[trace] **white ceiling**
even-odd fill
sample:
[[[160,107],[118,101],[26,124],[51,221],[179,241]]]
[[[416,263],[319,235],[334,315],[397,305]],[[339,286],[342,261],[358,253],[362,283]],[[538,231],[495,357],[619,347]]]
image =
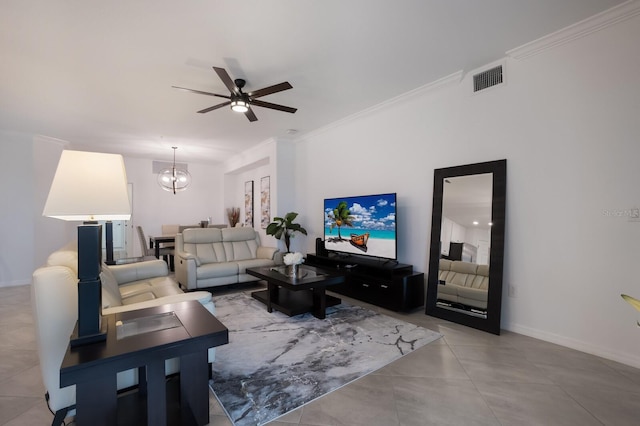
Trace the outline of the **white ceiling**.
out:
[[[299,136],[461,70],[469,71],[504,57],[505,52],[624,2],[620,0],[250,0],[239,1],[223,0],[115,0],[107,1],[65,0],[2,0],[0,7],[0,129],[42,135],[71,142],[74,149],[95,150],[165,160],[172,159],[171,145],[178,146],[178,161],[219,162],[272,137],[288,137],[288,128],[297,130]],[[233,78],[246,78],[246,92],[288,80],[294,88],[260,99],[298,108],[294,114],[253,107],[259,121],[250,123],[245,116],[224,108],[200,115],[195,112],[223,100],[172,89],[173,85],[224,94],[228,93],[211,66],[225,67]]]

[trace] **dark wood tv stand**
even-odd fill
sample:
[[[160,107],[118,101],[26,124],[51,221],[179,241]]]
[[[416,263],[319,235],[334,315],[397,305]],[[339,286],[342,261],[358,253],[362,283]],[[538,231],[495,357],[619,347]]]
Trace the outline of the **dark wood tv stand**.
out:
[[[424,305],[425,297],[424,273],[414,273],[412,265],[404,264],[388,260],[371,258],[371,259],[353,255],[341,255],[330,253],[325,256],[310,253],[306,257],[306,264],[327,269],[338,269],[346,275],[345,283],[332,286],[329,290],[395,311],[409,311]]]

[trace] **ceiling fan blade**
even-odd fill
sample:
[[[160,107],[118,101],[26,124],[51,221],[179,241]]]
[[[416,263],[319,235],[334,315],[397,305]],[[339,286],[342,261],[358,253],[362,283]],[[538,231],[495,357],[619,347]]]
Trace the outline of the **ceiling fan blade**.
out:
[[[278,84],[254,91],[248,94],[252,98],[256,98],[264,96],[282,91],[287,90],[292,88],[292,85],[288,82],[284,82]]]
[[[227,106],[231,104],[230,100],[229,102],[225,102],[208,108],[198,111],[196,112],[201,113],[206,113],[216,109],[223,108],[221,107]]]
[[[230,99],[230,96],[226,95],[222,95],[213,93],[207,92],[191,89],[180,87],[174,86],[170,86],[173,88],[198,94],[219,97],[223,98]]]
[[[273,109],[285,112],[294,113],[297,111],[297,108],[294,108],[271,103],[262,101],[260,100],[252,100],[251,103],[252,106],[256,106]]]
[[[245,113],[245,115],[249,120],[251,122],[257,121],[258,119],[250,107]]]
[[[231,93],[238,93],[238,90],[233,81],[230,77],[226,70],[224,68],[214,67],[213,67],[215,71],[227,88]]]

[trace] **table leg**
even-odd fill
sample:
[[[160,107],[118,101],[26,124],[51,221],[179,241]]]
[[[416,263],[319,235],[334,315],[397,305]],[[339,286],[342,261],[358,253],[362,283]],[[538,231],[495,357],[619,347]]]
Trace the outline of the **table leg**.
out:
[[[319,319],[325,319],[326,315],[326,296],[325,287],[318,288],[312,288],[313,300],[313,310],[312,314]]]
[[[93,380],[76,383],[76,424],[81,425],[102,426],[115,425],[117,422],[117,389],[116,374],[94,374]]]
[[[278,298],[279,291],[278,286],[270,282],[268,282],[267,295],[267,310],[270,314],[273,311],[272,306],[272,301],[277,300]]]
[[[165,366],[164,359],[160,358],[152,361],[146,365],[146,381],[147,403],[147,425],[152,426],[158,425],[161,426],[166,426],[167,422],[166,401]],[[139,379],[140,382],[145,379],[144,377]]]
[[[209,423],[209,394],[207,369],[209,365],[208,362],[208,351],[204,349],[194,353],[181,356],[180,365],[181,425],[192,424],[194,419],[197,425],[205,425]]]
[[[146,397],[147,393],[146,369],[146,367],[145,366],[141,366],[139,367],[138,368],[138,391],[140,395]]]

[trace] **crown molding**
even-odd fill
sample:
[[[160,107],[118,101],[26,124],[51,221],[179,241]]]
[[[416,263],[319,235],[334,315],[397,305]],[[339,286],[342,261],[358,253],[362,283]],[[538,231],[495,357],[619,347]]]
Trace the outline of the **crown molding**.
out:
[[[640,14],[640,1],[636,0],[630,0],[626,2],[581,21],[533,41],[514,49],[507,51],[506,55],[511,58],[518,60],[526,59],[539,54],[545,51],[586,36],[634,17]]]

